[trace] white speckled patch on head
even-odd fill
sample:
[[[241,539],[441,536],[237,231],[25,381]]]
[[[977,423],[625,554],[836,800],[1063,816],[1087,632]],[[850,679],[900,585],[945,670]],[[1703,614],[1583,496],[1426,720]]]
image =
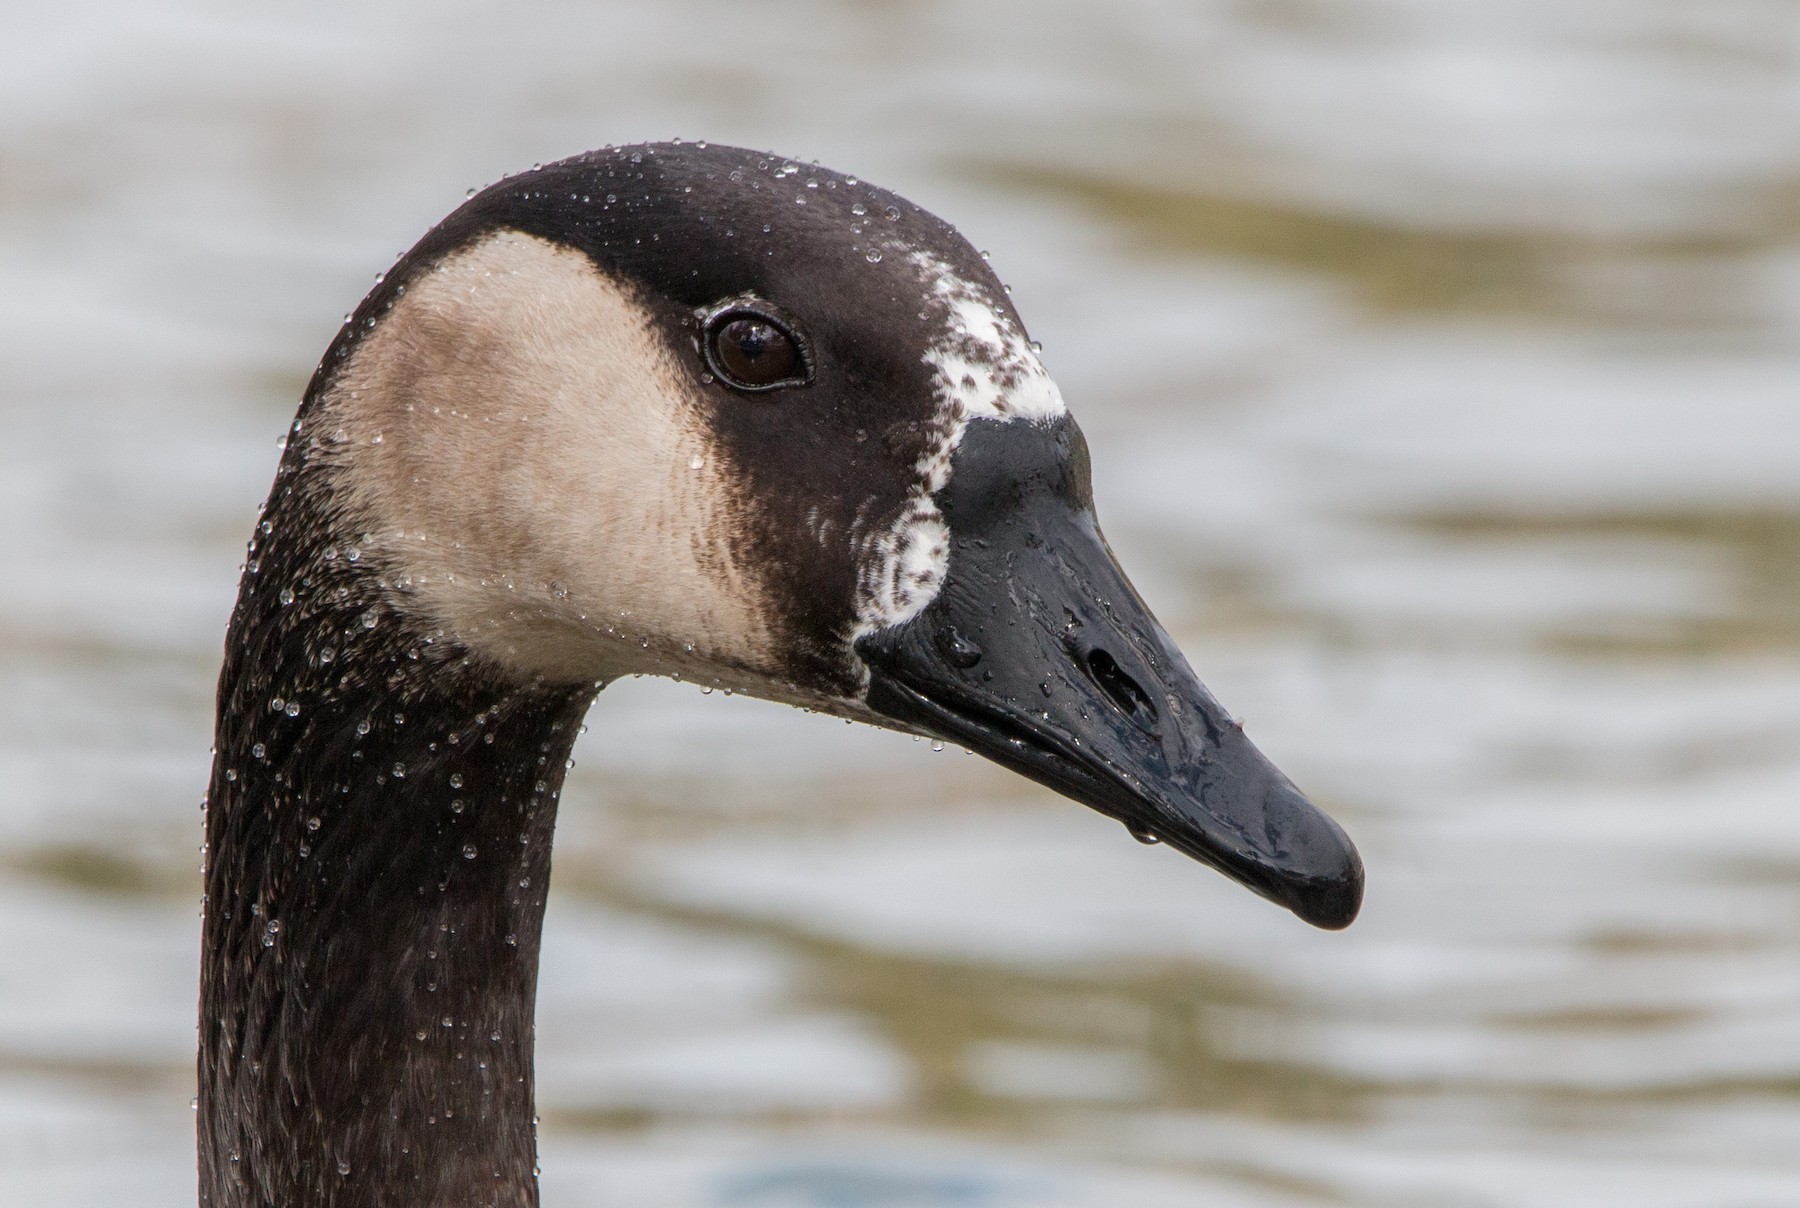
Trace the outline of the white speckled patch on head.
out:
[[[857,589],[857,618],[856,637],[904,622],[925,608],[941,589],[947,571],[950,535],[939,509],[924,490],[915,490],[901,516],[890,526],[867,536],[862,543]]]
[[[940,590],[948,570],[949,532],[931,496],[949,483],[953,455],[969,420],[1050,422],[1067,414],[1061,394],[1028,339],[982,284],[969,280],[931,252],[919,250],[906,253],[906,260],[918,269],[927,300],[925,317],[942,322],[942,333],[930,343],[923,359],[931,369],[938,408],[932,423],[934,439],[917,464],[919,480],[907,507],[892,526],[865,541],[858,591],[858,636],[905,622],[925,608]]]
[[[1045,422],[1067,414],[1060,392],[1027,338],[983,285],[969,280],[929,252],[917,251],[910,256],[937,307],[944,312],[945,331],[932,343],[924,359],[934,369],[940,402],[959,404],[962,419],[984,418],[1004,420],[1021,419]]]

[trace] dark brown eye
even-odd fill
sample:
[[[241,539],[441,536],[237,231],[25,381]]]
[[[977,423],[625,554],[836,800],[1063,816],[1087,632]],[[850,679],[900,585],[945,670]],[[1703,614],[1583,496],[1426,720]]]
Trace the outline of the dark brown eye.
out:
[[[705,355],[710,368],[729,385],[745,390],[761,391],[805,383],[808,368],[798,340],[783,324],[765,314],[738,309],[716,315],[707,325]]]

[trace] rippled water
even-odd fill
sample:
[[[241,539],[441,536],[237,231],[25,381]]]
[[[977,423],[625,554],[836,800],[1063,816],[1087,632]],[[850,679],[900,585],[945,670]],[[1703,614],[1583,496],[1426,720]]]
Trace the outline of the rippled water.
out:
[[[875,178],[952,218],[995,259],[1091,438],[1102,517],[1123,560],[1209,684],[1360,841],[1370,870],[1367,910],[1350,933],[1322,935],[1183,859],[958,753],[667,684],[623,683],[597,704],[565,802],[539,1016],[546,1203],[774,1208],[1425,1205],[1761,1208],[1800,1203],[1800,177],[1800,31],[1787,4],[1510,0],[903,4],[29,4],[9,3],[0,44],[0,1097],[0,1203],[189,1205],[198,827],[220,637],[250,522],[311,365],[372,276],[476,183],[603,142],[684,134],[769,147]]]

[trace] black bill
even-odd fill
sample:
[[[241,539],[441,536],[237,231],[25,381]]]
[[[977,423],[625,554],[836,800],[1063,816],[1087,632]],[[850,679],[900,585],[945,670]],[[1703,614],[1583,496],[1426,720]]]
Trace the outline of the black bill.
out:
[[[1345,833],[1262,755],[1201,683],[1118,567],[1094,520],[1086,445],[1072,420],[1048,424],[973,420],[956,452],[950,484],[936,496],[953,536],[947,581],[935,600],[912,620],[862,638],[856,648],[872,670],[868,706],[909,728],[965,746],[1126,824],[1139,838],[1159,840],[1220,871],[1321,928],[1343,928],[1354,920],[1362,899],[1361,859]]]

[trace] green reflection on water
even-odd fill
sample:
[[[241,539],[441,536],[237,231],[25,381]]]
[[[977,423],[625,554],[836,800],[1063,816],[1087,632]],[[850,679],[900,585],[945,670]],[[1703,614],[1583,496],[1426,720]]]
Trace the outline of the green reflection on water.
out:
[[[32,878],[59,884],[78,891],[109,896],[144,896],[167,897],[198,892],[198,870],[184,874],[136,855],[93,843],[72,842],[29,849],[9,862],[13,869]]]
[[[1614,261],[1680,271],[1749,250],[1751,239],[1721,235],[1650,239],[1583,237],[1526,231],[1435,228],[1311,207],[1296,202],[1249,198],[1026,164],[978,164],[968,171],[1001,187],[1078,201],[1150,250],[1237,258],[1348,281],[1367,304],[1385,312],[1514,312],[1592,316],[1622,302],[1629,317],[1644,319],[1638,300],[1610,299],[1580,289],[1574,270]],[[1681,306],[1684,322],[1701,318]]]
[[[1219,1111],[1295,1120],[1342,1120],[1361,1117],[1366,1096],[1376,1088],[1303,1064],[1283,1064],[1233,1057],[1217,1033],[1224,1009],[1254,1006],[1258,1017],[1276,1018],[1294,1006],[1238,969],[1197,963],[1143,963],[1107,968],[1071,965],[1030,969],[871,948],[786,924],[648,899],[591,866],[560,862],[557,886],[617,908],[708,931],[771,943],[803,962],[807,1005],[853,1012],[878,1029],[909,1061],[916,1085],[907,1118],[934,1125],[1039,1131],[1070,1112],[1165,1110]],[[994,1040],[1082,1050],[1127,1051],[1140,1056],[1157,1072],[1152,1087],[1137,1095],[1110,1097],[1103,1109],[1077,1095],[1038,1098],[994,1092],[971,1075],[971,1055]],[[640,1121],[644,1113],[577,1113],[576,1120],[598,1127]]]
[[[1364,516],[1359,521],[1378,529],[1419,535],[1478,554],[1485,549],[1508,555],[1541,541],[1547,564],[1566,563],[1571,542],[1616,543],[1637,561],[1647,548],[1666,548],[1672,561],[1691,561],[1696,553],[1725,573],[1716,608],[1650,607],[1625,614],[1586,611],[1560,617],[1535,617],[1518,623],[1489,619],[1436,618],[1429,624],[1395,625],[1350,609],[1294,602],[1285,595],[1280,568],[1198,545],[1179,529],[1133,531],[1131,540],[1184,588],[1162,612],[1176,631],[1268,641],[1311,641],[1339,650],[1448,645],[1530,647],[1554,656],[1628,663],[1680,659],[1722,659],[1800,654],[1800,511],[1771,508],[1580,510],[1482,508]]]
[[[1472,543],[1526,539],[1607,538],[1662,541],[1707,547],[1724,555],[1733,573],[1732,610],[1718,615],[1670,615],[1626,626],[1564,625],[1551,632],[1550,643],[1568,652],[1631,656],[1727,656],[1736,654],[1800,650],[1800,511],[1773,509],[1678,509],[1631,511],[1509,511],[1486,509],[1416,514],[1396,521],[1407,528]]]

